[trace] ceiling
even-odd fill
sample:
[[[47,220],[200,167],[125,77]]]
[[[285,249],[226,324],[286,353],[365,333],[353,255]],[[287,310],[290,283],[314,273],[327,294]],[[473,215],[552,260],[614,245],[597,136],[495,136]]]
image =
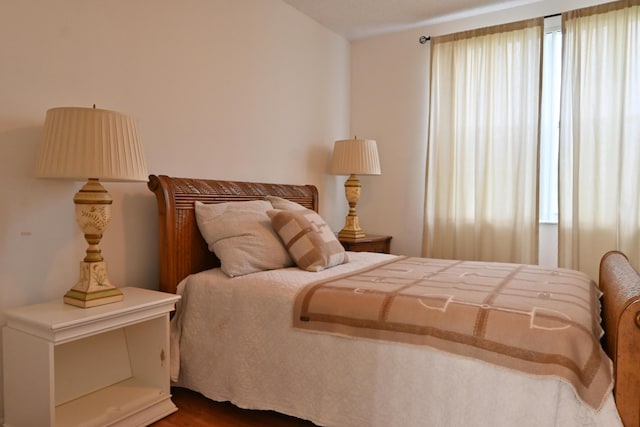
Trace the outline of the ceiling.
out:
[[[287,3],[326,27],[350,40],[366,37],[387,32],[402,30],[426,25],[438,19],[471,16],[494,9],[503,9],[517,4],[530,3],[540,0],[384,0],[283,0]]]

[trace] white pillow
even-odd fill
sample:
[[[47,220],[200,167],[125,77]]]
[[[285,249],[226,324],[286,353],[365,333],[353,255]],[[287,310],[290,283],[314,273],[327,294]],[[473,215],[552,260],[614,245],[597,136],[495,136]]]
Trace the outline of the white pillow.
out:
[[[318,213],[308,209],[302,210],[278,210],[268,211],[273,227],[282,240],[294,261],[299,268],[310,271],[319,271],[348,261],[345,250],[332,231]]]
[[[245,275],[254,272],[288,267],[294,265],[286,249],[272,227],[267,211],[272,209],[271,203],[265,200],[256,200],[243,202],[230,202],[215,204],[205,204],[199,201],[195,201],[195,211],[198,227],[209,248],[221,260],[221,270],[230,277]]]

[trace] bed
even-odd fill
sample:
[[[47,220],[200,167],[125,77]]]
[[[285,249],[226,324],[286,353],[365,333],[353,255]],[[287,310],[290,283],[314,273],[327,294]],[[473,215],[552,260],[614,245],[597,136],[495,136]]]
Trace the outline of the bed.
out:
[[[182,294],[183,298],[172,322],[172,374],[175,385],[195,390],[214,400],[229,401],[243,408],[273,410],[311,421],[319,425],[351,426],[474,425],[559,425],[640,426],[640,370],[637,362],[640,349],[640,279],[622,252],[609,252],[601,260],[599,286],[602,293],[602,347],[608,356],[605,363],[612,363],[611,382],[615,386],[592,405],[571,385],[553,375],[538,375],[498,366],[444,349],[404,342],[388,341],[369,336],[351,337],[341,330],[330,332],[293,328],[294,312],[293,299],[314,284],[368,270],[371,265],[417,261],[384,254],[348,253],[348,262],[317,272],[305,271],[295,267],[263,271],[231,278],[222,272],[220,262],[210,250],[197,224],[195,210],[196,203],[212,204],[261,200],[269,195],[292,201],[312,211],[318,211],[318,191],[312,185],[286,185],[184,178],[151,175],[148,185],[157,197],[159,220],[160,291]]]

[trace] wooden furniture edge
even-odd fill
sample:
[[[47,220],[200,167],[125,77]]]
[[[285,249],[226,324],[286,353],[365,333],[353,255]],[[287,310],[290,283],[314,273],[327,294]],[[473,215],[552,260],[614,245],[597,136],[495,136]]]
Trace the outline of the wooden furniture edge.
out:
[[[374,250],[370,250],[370,247],[381,246],[383,247],[382,253],[391,253],[390,251],[392,236],[390,235],[382,235],[368,234],[364,236],[366,237],[354,239],[350,238],[338,237],[340,243],[344,246],[346,250],[353,251],[361,250],[360,247],[365,247],[364,251],[378,252]]]
[[[640,277],[635,269],[631,265],[626,255],[618,251],[610,251],[603,256],[600,263],[599,286],[603,293],[602,302],[602,319],[605,332],[603,339],[603,347],[613,362],[614,368],[614,396],[619,413],[625,426],[640,426],[640,366],[638,362],[640,355]]]
[[[213,253],[209,251],[207,244],[200,234],[195,217],[194,202],[215,203],[256,200],[260,200],[269,195],[281,197],[298,203],[314,211],[318,211],[319,201],[317,188],[312,185],[300,185],[246,182],[172,177],[164,175],[149,175],[148,188],[155,194],[158,206],[159,224],[159,287],[161,291],[175,293],[179,282],[190,274],[219,266],[219,261]]]

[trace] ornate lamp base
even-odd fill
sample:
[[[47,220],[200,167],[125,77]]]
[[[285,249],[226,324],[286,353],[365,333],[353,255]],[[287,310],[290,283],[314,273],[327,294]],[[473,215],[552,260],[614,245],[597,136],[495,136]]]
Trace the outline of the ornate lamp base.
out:
[[[339,239],[349,239],[353,240],[365,237],[366,235],[359,225],[359,220],[357,215],[352,216],[348,215],[346,218],[344,227],[338,234]]]
[[[356,211],[356,206],[360,197],[361,189],[361,182],[355,174],[351,174],[345,182],[345,195],[349,205],[349,211],[345,221],[345,226],[338,234],[338,238],[355,239],[366,237],[366,235],[359,225],[359,220]]]
[[[124,299],[122,292],[116,288],[94,293],[88,293],[71,289],[64,295],[64,303],[84,308],[88,308],[121,301]]]
[[[80,262],[80,278],[76,285],[65,294],[64,299],[65,303],[85,308],[92,307],[115,302],[122,301],[124,297],[121,291],[111,284],[107,277],[107,265],[104,261],[97,262]]]
[[[107,265],[102,256],[99,244],[103,233],[110,219],[110,207],[112,199],[106,190],[97,179],[89,179],[87,183],[79,190],[74,199],[77,223],[82,230],[86,240],[89,245],[84,259],[80,264],[80,270],[79,279],[75,286],[64,295],[64,303],[86,308],[124,300],[124,295],[108,280]]]

